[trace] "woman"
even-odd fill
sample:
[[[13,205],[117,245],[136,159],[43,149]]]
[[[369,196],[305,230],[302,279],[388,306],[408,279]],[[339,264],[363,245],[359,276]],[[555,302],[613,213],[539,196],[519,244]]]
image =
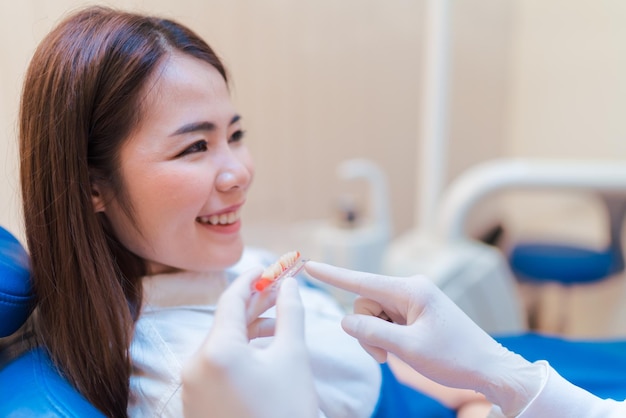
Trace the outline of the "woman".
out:
[[[176,22],[96,7],[82,10],[66,18],[46,36],[34,54],[25,78],[20,114],[21,181],[27,242],[31,257],[34,288],[38,299],[37,311],[31,320],[38,344],[46,348],[55,364],[84,396],[107,416],[145,415],[181,416],[180,371],[186,358],[198,348],[212,324],[215,301],[231,280],[224,270],[238,260],[242,252],[240,212],[253,177],[253,164],[243,140],[242,122],[229,97],[226,70],[213,50],[193,32]],[[374,408],[380,386],[380,369],[339,326],[340,311],[325,298],[309,291],[309,307],[318,306],[307,313],[308,344],[321,411],[328,416],[368,416]]]

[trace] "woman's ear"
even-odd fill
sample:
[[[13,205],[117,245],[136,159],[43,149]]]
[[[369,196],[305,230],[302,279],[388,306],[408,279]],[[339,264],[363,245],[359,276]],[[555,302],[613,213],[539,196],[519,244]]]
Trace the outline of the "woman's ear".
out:
[[[91,195],[94,212],[96,213],[105,211],[105,200],[100,186],[93,180],[91,183]]]

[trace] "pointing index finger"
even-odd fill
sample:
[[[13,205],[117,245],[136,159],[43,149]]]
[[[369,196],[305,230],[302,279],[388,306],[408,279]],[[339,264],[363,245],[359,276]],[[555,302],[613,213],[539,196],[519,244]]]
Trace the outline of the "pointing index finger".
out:
[[[317,262],[310,261],[304,266],[307,273],[316,278],[326,283],[334,286],[360,295],[367,298],[379,301],[387,297],[393,297],[397,296],[398,288],[396,284],[400,281],[404,282],[405,278],[383,276],[371,273],[355,271]]]

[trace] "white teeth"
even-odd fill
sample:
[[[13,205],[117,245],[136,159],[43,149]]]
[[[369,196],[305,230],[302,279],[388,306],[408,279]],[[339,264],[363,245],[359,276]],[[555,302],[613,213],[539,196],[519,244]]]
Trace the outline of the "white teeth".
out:
[[[234,212],[230,212],[225,214],[207,216],[196,218],[201,223],[207,223],[213,225],[226,225],[231,224],[235,222],[239,219],[239,210]]]

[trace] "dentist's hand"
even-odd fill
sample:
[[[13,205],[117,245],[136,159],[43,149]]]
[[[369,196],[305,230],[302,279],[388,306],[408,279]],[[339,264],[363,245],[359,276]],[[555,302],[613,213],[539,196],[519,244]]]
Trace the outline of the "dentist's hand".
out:
[[[362,296],[355,301],[355,314],[344,318],[342,325],[346,332],[359,340],[362,346],[379,362],[386,361],[387,353],[393,353],[423,375],[441,384],[452,387],[475,390],[483,394],[492,402],[498,405],[507,416],[515,416],[531,401],[541,388],[546,374],[546,366],[542,364],[533,364],[503,347],[480,328],[429,279],[419,276],[405,278],[391,277],[352,271],[309,261],[305,267],[306,271],[316,279]]]
[[[275,324],[275,337],[268,346],[261,348],[249,344],[251,338],[268,335],[267,321],[255,318],[250,306],[252,280],[260,276],[260,270],[243,274],[225,291],[219,301],[213,327],[199,351],[185,365],[182,376],[184,413],[185,417],[289,418],[296,417],[316,418],[318,414],[317,398],[304,339],[304,311],[295,279],[289,278],[282,282],[276,302],[277,316]]]

